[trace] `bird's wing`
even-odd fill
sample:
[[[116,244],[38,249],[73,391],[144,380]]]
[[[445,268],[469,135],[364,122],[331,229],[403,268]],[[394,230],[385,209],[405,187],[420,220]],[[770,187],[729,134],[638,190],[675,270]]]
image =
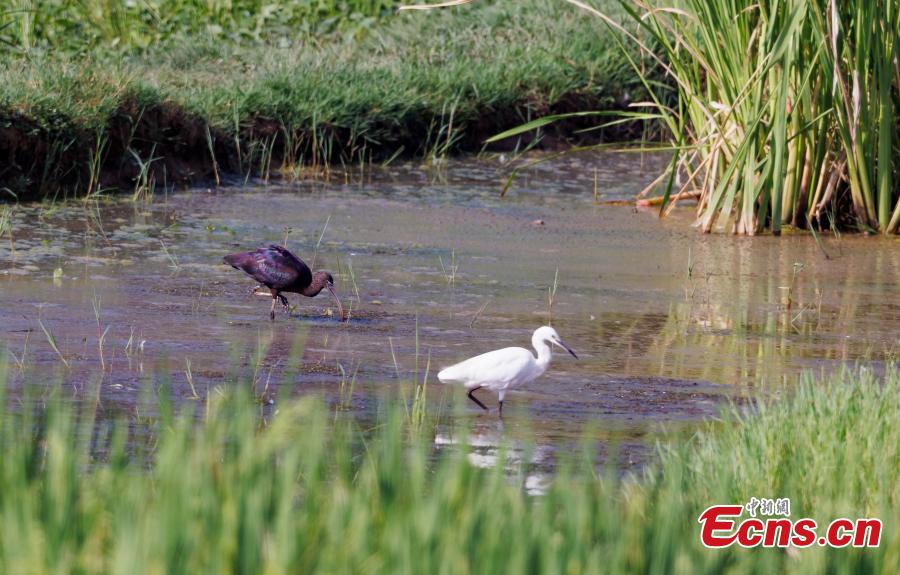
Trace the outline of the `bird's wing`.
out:
[[[512,382],[518,377],[526,373],[534,362],[534,357],[530,351],[520,347],[511,347],[484,353],[444,369],[438,375],[439,380],[445,383],[455,383],[462,384],[469,388],[481,386],[504,386]]]
[[[308,273],[311,273],[306,263],[284,247],[271,243],[257,250],[257,252],[266,252],[272,260],[282,264],[300,270],[304,270]]]
[[[308,285],[311,281],[311,272],[304,262],[282,247],[271,244],[253,251],[229,255],[224,258],[225,263],[243,271],[262,284],[268,287],[283,290],[298,284]]]
[[[286,249],[275,244],[269,244],[257,250],[257,261],[267,269],[272,269],[272,273],[281,272],[281,286],[286,287],[298,287],[302,289],[308,286],[312,280],[312,272],[305,262]]]

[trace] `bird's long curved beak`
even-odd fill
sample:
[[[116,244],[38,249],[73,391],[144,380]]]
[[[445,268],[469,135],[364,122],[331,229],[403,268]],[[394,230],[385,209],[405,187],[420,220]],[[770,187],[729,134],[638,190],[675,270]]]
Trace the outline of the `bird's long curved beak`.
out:
[[[574,351],[566,344],[561,340],[557,341],[559,342],[554,341],[551,343],[553,343],[564,349],[569,353],[575,358],[578,359],[578,357]]]
[[[328,284],[325,286],[334,298],[336,302],[339,312],[340,321],[344,321],[345,315],[344,317],[344,312],[341,301],[337,294],[332,285]]]

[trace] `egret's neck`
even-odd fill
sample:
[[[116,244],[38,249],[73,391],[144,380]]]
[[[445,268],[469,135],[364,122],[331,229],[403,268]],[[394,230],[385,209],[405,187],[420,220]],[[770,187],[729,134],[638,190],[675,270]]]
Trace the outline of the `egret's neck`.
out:
[[[532,344],[537,354],[536,364],[543,369],[545,369],[549,363],[552,355],[550,346],[544,339],[533,338]]]

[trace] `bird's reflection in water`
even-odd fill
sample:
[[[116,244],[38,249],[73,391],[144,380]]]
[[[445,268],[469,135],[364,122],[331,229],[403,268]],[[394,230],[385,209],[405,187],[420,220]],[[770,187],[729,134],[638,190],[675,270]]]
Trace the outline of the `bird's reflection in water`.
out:
[[[530,495],[543,495],[550,486],[552,476],[549,471],[553,466],[553,451],[548,445],[528,445],[504,435],[504,423],[502,419],[480,422],[464,433],[456,434],[451,431],[440,431],[435,435],[434,444],[437,450],[453,449],[460,446],[467,451],[467,459],[473,465],[480,468],[491,469],[502,463],[510,482],[521,481],[523,490]],[[502,455],[504,460],[500,461]]]

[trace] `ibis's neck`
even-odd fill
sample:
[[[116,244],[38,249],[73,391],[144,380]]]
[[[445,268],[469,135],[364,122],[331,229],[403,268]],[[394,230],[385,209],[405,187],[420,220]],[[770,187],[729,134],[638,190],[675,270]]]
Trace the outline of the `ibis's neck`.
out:
[[[535,350],[536,350],[537,356],[536,362],[539,367],[544,368],[549,364],[551,356],[551,350],[549,344],[544,339],[533,339],[532,343]]]
[[[310,284],[300,292],[303,296],[314,297],[319,294],[326,285],[327,279],[324,275],[321,275],[317,272],[313,277]]]

